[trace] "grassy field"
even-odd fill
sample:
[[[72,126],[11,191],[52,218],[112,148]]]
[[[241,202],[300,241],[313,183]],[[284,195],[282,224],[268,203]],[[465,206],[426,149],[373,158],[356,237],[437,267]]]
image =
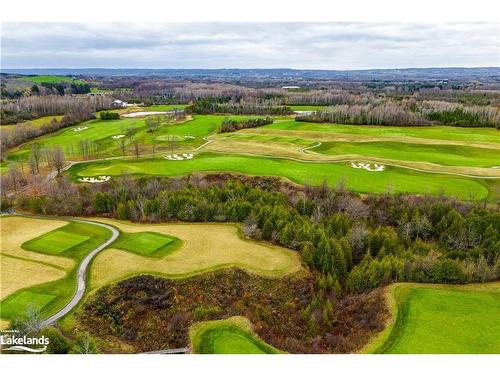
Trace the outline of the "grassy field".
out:
[[[241,155],[226,155],[211,153],[199,153],[192,160],[170,161],[164,159],[114,160],[86,163],[73,166],[69,171],[73,178],[85,177],[102,175],[119,176],[123,174],[140,175],[176,176],[197,172],[215,172],[224,171],[255,175],[272,175],[286,178],[297,183],[304,184],[319,185],[325,181],[332,187],[343,181],[348,188],[363,193],[381,193],[389,191],[400,192],[436,194],[444,194],[467,200],[481,200],[487,198],[489,194],[488,188],[481,180],[442,174],[425,173],[402,168],[388,166],[384,172],[371,172],[350,167],[347,163],[310,163],[293,160]]]
[[[87,253],[105,241],[111,236],[111,232],[104,228],[84,223],[17,217],[5,217],[1,219],[2,225],[2,293],[0,305],[0,318],[4,321],[22,317],[26,311],[26,301],[29,296],[35,296],[31,301],[31,305],[41,310],[42,316],[47,316],[56,311],[67,303],[74,293],[76,286],[76,267]],[[49,300],[47,296],[55,296]]]
[[[266,343],[253,333],[251,323],[245,318],[240,316],[236,316],[224,320],[208,321],[194,324],[190,329],[189,334],[193,353],[204,354],[277,354],[282,352]]]
[[[500,150],[465,146],[444,144],[440,145],[403,143],[397,142],[378,141],[376,142],[326,142],[313,149],[314,152],[330,155],[349,155],[365,157],[376,157],[394,160],[421,161],[445,165],[453,165],[477,167],[491,167],[500,165]]]
[[[159,259],[152,257],[139,255],[134,252],[115,249],[114,245],[97,255],[92,265],[90,279],[91,288],[95,289],[109,283],[138,274],[145,273],[174,278],[186,277],[204,272],[230,267],[236,267],[265,276],[278,277],[298,271],[302,269],[300,255],[296,252],[277,246],[246,240],[241,237],[238,226],[231,224],[136,224],[108,219],[95,219],[111,225],[128,234],[135,233],[153,232],[162,235],[174,236],[182,241],[182,245],[178,250],[174,251]]]
[[[308,136],[314,139],[321,135],[336,136],[349,136],[356,137],[356,140],[365,139],[373,140],[381,138],[388,139],[392,138],[399,142],[402,139],[412,139],[413,142],[417,143],[416,139],[436,140],[450,142],[456,141],[469,143],[474,142],[484,142],[500,145],[500,132],[493,128],[466,128],[443,126],[431,126],[425,127],[369,126],[347,125],[324,123],[316,123],[298,122],[290,120],[267,125],[257,130],[251,128],[251,132],[261,132],[265,133],[274,130],[280,130],[278,134],[303,137]]]
[[[192,119],[179,124],[163,124],[156,132],[147,132],[145,118],[122,118],[118,120],[109,120],[103,121],[99,119],[91,120],[36,139],[23,145],[19,148],[11,151],[8,156],[8,160],[12,161],[21,160],[28,161],[33,143],[38,143],[42,149],[51,149],[57,146],[61,146],[68,160],[77,160],[83,158],[81,143],[88,141],[92,143],[92,158],[100,158],[118,156],[122,156],[121,143],[125,141],[126,154],[132,155],[133,141],[139,141],[141,154],[153,153],[153,143],[157,152],[163,152],[180,149],[189,149],[197,147],[205,143],[204,137],[217,132],[225,116],[206,115],[204,116],[196,116]],[[176,107],[174,106],[153,106],[145,108],[152,110],[167,110],[163,107]],[[122,135],[131,134],[123,139],[113,139],[112,136]],[[235,119],[246,119],[250,116],[230,116]],[[74,131],[78,128],[87,128],[80,131]]]
[[[318,105],[291,105],[290,108],[295,111],[313,111],[320,110],[326,108],[326,106]]]
[[[14,130],[17,126],[21,125],[22,126],[39,127],[43,125],[48,124],[54,119],[58,121],[62,120],[63,115],[53,115],[51,116],[44,116],[31,120],[25,121],[21,123],[9,125],[2,125],[0,128],[2,131],[9,130]]]
[[[500,353],[500,303],[500,283],[479,284],[460,286],[416,284],[394,284],[388,288],[388,295],[395,317],[385,330],[366,348],[363,352],[384,353]]]
[[[50,83],[54,84],[64,82],[70,83],[71,82],[76,82],[81,83],[84,81],[75,80],[71,77],[67,76],[47,75],[36,75],[38,76],[33,76],[23,77],[19,79],[22,81],[32,82],[37,84],[46,83]]]

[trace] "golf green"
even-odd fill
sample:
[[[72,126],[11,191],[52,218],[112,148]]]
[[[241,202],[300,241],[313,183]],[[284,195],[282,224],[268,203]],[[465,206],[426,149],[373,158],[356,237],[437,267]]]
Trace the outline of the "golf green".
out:
[[[1,315],[3,318],[18,317],[22,316],[31,308],[37,310],[41,310],[53,300],[57,296],[50,294],[38,293],[25,290],[18,293],[15,293],[4,300],[0,304]]]
[[[276,354],[282,352],[266,343],[253,333],[251,324],[246,318],[239,316],[235,316],[224,320],[220,320],[201,322],[194,325],[190,328],[190,338],[194,353],[203,354]]]
[[[132,252],[145,256],[149,256],[162,257],[176,249],[181,242],[180,240],[174,237],[152,232],[140,232],[136,233],[122,233],[117,241],[111,247]]]
[[[58,229],[26,242],[22,246],[27,250],[35,251],[47,254],[58,254],[63,252],[88,240],[89,236],[84,236],[74,233],[64,231],[64,229]]]

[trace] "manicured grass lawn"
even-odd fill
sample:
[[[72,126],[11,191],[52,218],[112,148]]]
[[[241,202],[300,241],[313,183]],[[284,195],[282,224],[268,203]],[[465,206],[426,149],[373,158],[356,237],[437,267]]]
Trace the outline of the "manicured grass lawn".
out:
[[[22,291],[11,296],[7,298],[0,303],[0,307],[1,313],[2,318],[8,318],[19,317],[23,315],[31,308],[38,310],[40,310],[52,301],[57,296],[50,294],[36,293],[28,291]]]
[[[376,142],[324,142],[319,147],[315,147],[313,151],[328,155],[358,155],[368,157],[376,157],[395,160],[420,161],[446,165],[478,167],[490,167],[500,165],[500,150],[465,146],[461,145],[436,145],[378,141]]]
[[[224,133],[218,136],[224,138],[230,138],[236,140],[250,140],[260,142],[280,142],[291,143],[300,146],[311,146],[318,143],[316,142],[298,137],[283,136],[267,135],[263,134],[231,133]]]
[[[332,187],[342,180],[347,188],[364,193],[383,193],[387,191],[427,194],[444,194],[467,200],[479,200],[487,198],[489,193],[488,187],[478,179],[474,179],[449,175],[427,173],[389,166],[382,172],[371,172],[350,167],[347,163],[309,163],[286,159],[239,155],[226,155],[211,153],[196,154],[192,160],[170,161],[162,159],[114,160],[79,164],[72,167],[69,172],[74,178],[103,175],[119,176],[123,174],[142,175],[177,176],[197,172],[233,172],[254,175],[272,175],[287,178],[297,183],[304,184],[319,185],[325,181]]]
[[[258,129],[264,129],[290,131],[301,131],[325,133],[344,135],[356,135],[370,137],[391,137],[395,138],[402,137],[409,137],[422,138],[436,140],[451,140],[467,142],[488,142],[500,144],[500,131],[492,128],[464,128],[444,126],[434,126],[422,127],[416,126],[412,127],[380,126],[345,125],[326,123],[313,123],[289,121],[267,125]]]
[[[118,249],[130,251],[145,256],[156,256],[162,257],[169,253],[177,248],[181,241],[175,237],[153,232],[140,232],[136,233],[122,233],[120,237],[112,246]]]
[[[66,232],[64,229],[58,229],[36,238],[23,244],[23,249],[49,254],[58,254],[67,250],[88,240],[89,237],[70,232]]]
[[[390,333],[379,345],[375,345],[373,351],[379,353],[500,353],[500,283],[495,283],[458,286],[403,284],[393,286],[391,292],[396,303],[397,317]]]
[[[190,336],[193,352],[200,354],[277,354],[282,352],[261,340],[252,331],[251,324],[246,318],[237,316],[224,320],[202,322],[194,325],[190,328]]]

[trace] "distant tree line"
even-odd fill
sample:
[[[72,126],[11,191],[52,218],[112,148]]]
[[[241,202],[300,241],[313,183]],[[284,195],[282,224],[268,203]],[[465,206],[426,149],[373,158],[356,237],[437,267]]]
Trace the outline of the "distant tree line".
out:
[[[211,98],[209,99],[202,99],[198,100],[194,103],[186,108],[187,113],[203,114],[224,113],[240,115],[250,114],[261,115],[286,115],[294,113],[288,106],[277,106],[270,103],[262,102],[253,102],[239,101],[241,102],[226,101],[220,98]]]
[[[35,138],[61,129],[67,127],[95,118],[95,114],[92,107],[88,106],[81,106],[78,108],[73,108],[58,121],[58,120],[54,118],[48,123],[38,126],[34,126],[27,123],[22,123],[18,124],[12,129],[1,130],[0,138],[1,145],[0,150],[0,160],[3,161],[6,156],[7,150]]]
[[[339,187],[333,190],[324,186],[317,188],[307,187],[302,190],[278,183],[276,179],[246,179],[242,182],[222,179],[214,180],[192,177],[182,180],[145,178],[140,180],[124,179],[99,186],[72,185],[62,180],[44,188],[37,187],[36,194],[22,193],[18,200],[20,207],[38,213],[62,215],[102,215],[142,222],[186,221],[191,222],[217,221],[243,222],[245,234],[251,238],[268,241],[299,251],[305,262],[318,272],[331,280],[332,285],[339,285],[342,291],[361,292],[396,281],[407,281],[453,283],[480,282],[499,279],[500,273],[500,213],[475,205],[459,203],[450,199],[435,197],[418,197],[403,195],[372,195],[362,198]]]
[[[343,124],[364,125],[416,126],[439,124],[466,127],[493,127],[500,128],[500,110],[492,106],[465,106],[460,104],[437,101],[429,101],[419,102],[411,100],[396,101],[390,99],[367,104],[343,105],[330,106],[322,110],[297,116],[296,121],[317,122],[327,122]]]
[[[232,132],[243,129],[258,127],[274,123],[272,117],[266,116],[268,117],[262,118],[249,119],[242,121],[238,121],[227,118],[225,118],[221,125],[220,133]]]
[[[22,97],[16,100],[9,101],[2,103],[1,116],[1,124],[12,124],[27,120],[45,116],[58,115],[63,115],[73,111],[77,111],[82,107],[90,108],[94,112],[112,108],[112,104],[113,98],[106,95],[78,97],[52,95],[48,96],[36,96]]]

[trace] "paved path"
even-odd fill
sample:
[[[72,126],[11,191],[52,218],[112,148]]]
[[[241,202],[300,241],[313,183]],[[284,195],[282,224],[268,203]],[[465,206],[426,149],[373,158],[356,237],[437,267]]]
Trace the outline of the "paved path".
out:
[[[92,225],[96,225],[110,230],[112,234],[111,238],[86,255],[78,266],[77,275],[77,288],[75,293],[72,298],[63,308],[53,315],[40,322],[42,327],[52,325],[58,320],[70,312],[80,301],[84,295],[86,287],[87,270],[91,261],[97,254],[108,246],[117,239],[119,235],[119,231],[113,227],[109,225],[92,221],[77,219],[71,219],[70,221],[83,223]],[[34,215],[26,214],[20,214],[14,213],[15,215],[20,216],[39,218],[58,218],[53,216]]]
[[[169,349],[154,351],[139,353],[142,354],[186,354],[190,351],[188,347],[185,347],[183,348]]]

